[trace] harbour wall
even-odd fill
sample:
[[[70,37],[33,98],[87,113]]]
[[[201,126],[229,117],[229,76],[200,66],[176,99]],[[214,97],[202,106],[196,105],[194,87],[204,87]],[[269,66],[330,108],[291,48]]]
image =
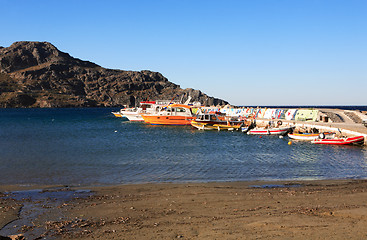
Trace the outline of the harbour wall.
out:
[[[367,138],[367,128],[362,122],[367,119],[366,112],[362,112],[358,110],[328,109],[309,108],[305,109],[299,108],[229,108],[208,109],[207,112],[212,111],[222,112],[228,116],[239,117],[243,117],[251,119],[256,119],[256,123],[259,125],[267,125],[271,121],[278,122],[280,119],[284,125],[294,126],[298,129],[308,129],[317,128],[320,132],[329,131],[334,132],[342,136],[364,136],[366,146]]]

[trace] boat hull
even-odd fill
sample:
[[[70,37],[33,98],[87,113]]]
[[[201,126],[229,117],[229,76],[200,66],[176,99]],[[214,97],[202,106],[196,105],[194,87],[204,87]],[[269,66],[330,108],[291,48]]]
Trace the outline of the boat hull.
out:
[[[142,116],[140,115],[142,114],[130,112],[126,112],[122,115],[125,116],[129,121],[138,122],[143,122],[144,120]]]
[[[252,135],[283,135],[290,131],[293,128],[291,127],[285,127],[281,128],[271,128],[267,129],[261,128],[255,128],[248,131],[247,134]]]
[[[317,144],[336,145],[360,145],[364,143],[364,136],[358,136],[354,137],[344,138],[326,139],[317,139],[313,141],[312,142],[312,143]]]
[[[199,121],[191,121],[191,125],[196,128],[200,130],[216,130],[220,131],[221,130],[230,130],[230,131],[234,130],[238,130],[243,126],[242,122],[241,124],[237,124],[217,123],[197,122]]]
[[[116,117],[122,118],[123,117],[120,112],[112,112],[112,114]]]
[[[320,138],[320,134],[316,133],[296,133],[292,134],[288,133],[288,137],[295,140],[308,141],[312,141],[317,139]],[[335,134],[336,133],[326,132],[322,134],[324,134],[325,138],[329,139],[334,138]]]
[[[190,125],[192,120],[196,117],[180,116],[166,116],[146,115],[142,115],[143,120],[147,123],[155,125]]]

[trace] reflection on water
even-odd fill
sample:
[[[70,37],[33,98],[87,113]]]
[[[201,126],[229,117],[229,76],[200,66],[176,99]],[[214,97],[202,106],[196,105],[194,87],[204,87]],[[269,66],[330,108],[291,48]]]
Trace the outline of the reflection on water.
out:
[[[367,156],[365,147],[345,146],[320,146],[305,142],[294,141],[289,146],[287,137],[283,139],[273,136],[251,136],[236,132],[199,131],[189,127],[167,126],[154,126],[141,123],[133,123],[114,118],[109,109],[2,109],[0,113],[0,172],[0,180],[2,184],[42,183],[53,184],[103,184],[157,182],[216,181],[308,179],[367,178]]]

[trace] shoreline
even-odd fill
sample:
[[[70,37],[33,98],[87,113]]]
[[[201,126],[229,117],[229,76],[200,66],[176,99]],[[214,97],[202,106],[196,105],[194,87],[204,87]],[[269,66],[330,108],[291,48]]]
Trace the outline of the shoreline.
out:
[[[92,190],[97,189],[101,189],[115,187],[130,187],[134,186],[157,185],[187,185],[195,184],[202,185],[221,184],[241,184],[245,186],[258,185],[253,183],[271,184],[280,183],[278,184],[301,183],[306,186],[309,183],[316,183],[322,185],[322,184],[354,182],[355,181],[367,181],[367,178],[343,178],[339,179],[302,179],[268,180],[249,180],[227,181],[198,181],[176,182],[150,182],[126,183],[102,184],[92,185],[84,184],[86,185],[76,184],[57,184],[53,185],[33,184],[0,184],[0,193],[8,192],[23,191],[41,190],[64,189],[71,189],[75,190],[86,189]]]
[[[57,191],[74,191],[84,189],[92,190],[93,195],[54,203],[54,199],[48,199],[43,208],[47,211],[21,227],[25,236],[36,229],[42,229],[37,234],[48,237],[52,236],[63,239],[113,239],[172,239],[176,238],[189,239],[242,239],[245,235],[247,239],[268,238],[282,239],[287,238],[308,239],[312,238],[333,239],[361,239],[367,237],[367,232],[364,227],[367,223],[367,179],[339,179],[335,180],[259,181],[192,183],[154,183],[99,186],[76,186],[68,188],[64,186],[22,186],[8,185],[0,186],[0,195],[9,190],[16,191],[20,190],[43,189]],[[34,200],[18,201],[1,198],[0,227],[13,220],[10,225],[15,224],[18,216],[24,217],[22,206],[30,203]],[[46,207],[53,204],[53,208]]]

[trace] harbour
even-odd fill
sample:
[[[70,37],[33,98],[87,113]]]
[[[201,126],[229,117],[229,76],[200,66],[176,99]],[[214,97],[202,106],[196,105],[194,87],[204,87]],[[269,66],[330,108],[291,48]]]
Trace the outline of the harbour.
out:
[[[125,184],[136,183],[238,181],[265,180],[306,180],[329,179],[366,179],[366,162],[367,155],[365,146],[317,146],[309,142],[292,141],[292,146],[288,137],[248,135],[240,131],[201,131],[189,126],[175,126],[155,125],[125,121],[113,116],[110,109],[2,109],[1,127],[1,173],[1,184],[41,184],[92,185]],[[334,131],[340,130],[343,134],[354,132],[365,134],[367,128],[361,124],[351,123],[316,123],[282,120],[282,125],[294,125],[300,128],[317,128]],[[258,118],[257,122],[266,121]]]
[[[91,0],[86,3],[78,1],[5,1],[1,15],[3,36],[0,40],[0,240],[119,239],[139,240],[148,239],[232,240],[285,239],[307,240],[312,239],[367,239],[367,175],[366,26],[366,1],[181,1],[116,1],[104,2]]]
[[[321,145],[306,141],[293,140],[285,134],[275,135],[267,133],[253,135],[229,126],[225,122],[210,131],[203,130],[192,126],[154,125],[140,121],[129,121],[111,114],[117,109],[105,108],[71,108],[66,109],[0,109],[0,149],[1,153],[0,160],[0,236],[9,239],[97,239],[115,238],[142,239],[157,236],[161,239],[183,238],[200,239],[206,236],[217,236],[224,240],[229,237],[238,239],[249,234],[254,237],[285,238],[291,236],[298,239],[321,237],[328,239],[330,232],[323,229],[332,229],[336,236],[344,238],[363,238],[366,210],[365,206],[367,170],[367,150],[365,145]],[[268,126],[270,122],[302,132],[318,131],[326,135],[327,131],[352,136],[365,134],[367,129],[362,123],[346,117],[343,110],[331,109],[327,111],[340,115],[341,122],[326,121],[325,115],[316,115],[317,121],[301,121],[294,119],[268,119],[257,116],[251,120],[258,126]],[[186,224],[190,229],[183,228],[182,223]],[[216,231],[224,227],[225,231]],[[359,219],[357,225],[354,219]]]

